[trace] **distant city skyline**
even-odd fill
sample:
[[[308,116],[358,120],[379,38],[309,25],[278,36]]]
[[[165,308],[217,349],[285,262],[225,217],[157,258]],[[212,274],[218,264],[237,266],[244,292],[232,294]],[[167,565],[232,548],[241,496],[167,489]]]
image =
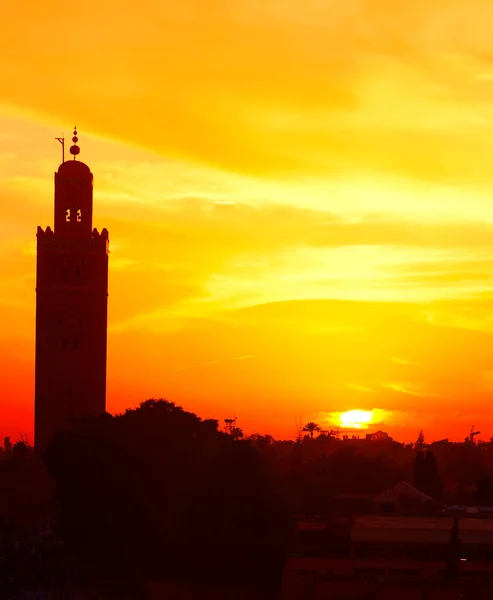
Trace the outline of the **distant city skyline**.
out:
[[[55,136],[70,136],[74,123],[84,132],[84,155],[95,177],[95,222],[106,225],[115,241],[111,248],[108,355],[108,410],[118,413],[150,397],[165,397],[201,416],[223,419],[235,414],[243,430],[294,439],[297,420],[331,423],[331,413],[375,409],[382,418],[376,426],[401,441],[413,441],[422,427],[428,439],[465,439],[474,423],[485,440],[493,435],[491,404],[493,388],[493,122],[491,111],[492,1],[409,3],[402,0],[373,3],[209,3],[187,0],[165,10],[146,0],[138,5],[87,2],[77,9],[77,33],[64,27],[73,17],[73,6],[50,3],[42,6],[30,1],[7,8],[0,64],[4,94],[0,106],[0,181],[2,192],[2,241],[0,245],[0,375],[4,384],[0,415],[0,436],[32,435],[34,386],[35,226],[52,221],[52,174],[59,164],[60,148]]]

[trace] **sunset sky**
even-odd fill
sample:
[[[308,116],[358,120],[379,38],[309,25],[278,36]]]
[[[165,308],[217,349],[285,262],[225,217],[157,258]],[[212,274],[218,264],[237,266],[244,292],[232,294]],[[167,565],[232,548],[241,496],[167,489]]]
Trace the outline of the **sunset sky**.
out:
[[[0,436],[32,432],[34,380],[35,258],[36,226],[53,225],[53,176],[62,156],[56,138],[78,126],[82,160],[90,166],[96,183],[94,225],[111,233],[108,364],[108,410],[115,413],[151,397],[165,397],[202,416],[222,419],[236,414],[240,428],[281,437],[295,437],[297,420],[313,420],[330,428],[339,411],[375,408],[377,426],[403,441],[413,441],[422,427],[427,439],[463,439],[474,424],[485,440],[493,435],[493,0],[180,0],[102,1],[17,0],[4,9],[0,26],[0,381]]]

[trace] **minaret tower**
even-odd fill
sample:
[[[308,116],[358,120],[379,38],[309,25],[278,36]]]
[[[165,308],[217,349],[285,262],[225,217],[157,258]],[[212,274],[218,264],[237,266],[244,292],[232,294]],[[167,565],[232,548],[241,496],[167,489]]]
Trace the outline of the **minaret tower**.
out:
[[[75,159],[80,151],[75,128],[70,149],[73,159],[65,161],[62,153],[62,163],[55,174],[54,231],[48,226],[45,230],[38,226],[37,234],[35,383],[35,448],[43,450],[55,433],[68,427],[72,419],[87,415],[98,415],[105,412],[106,394],[107,317],[109,240],[107,228],[100,232],[92,228],[93,198],[93,176],[88,166]]]

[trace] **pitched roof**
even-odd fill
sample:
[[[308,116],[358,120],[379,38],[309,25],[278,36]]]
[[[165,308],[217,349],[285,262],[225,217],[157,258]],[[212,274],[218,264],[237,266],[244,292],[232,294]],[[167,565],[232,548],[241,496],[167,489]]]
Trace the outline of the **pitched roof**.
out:
[[[369,515],[356,518],[351,531],[351,540],[357,542],[381,542],[436,543],[445,544],[450,540],[454,519],[443,517],[406,517],[382,515]]]
[[[374,497],[374,501],[379,502],[396,502],[400,496],[407,496],[420,501],[423,502],[433,501],[433,499],[410,484],[404,481],[402,481],[385,491]]]

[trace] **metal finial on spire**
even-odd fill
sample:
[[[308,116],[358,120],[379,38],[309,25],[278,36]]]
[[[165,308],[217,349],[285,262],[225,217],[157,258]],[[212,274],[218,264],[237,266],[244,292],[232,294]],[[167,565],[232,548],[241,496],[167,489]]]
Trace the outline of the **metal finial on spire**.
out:
[[[62,163],[66,162],[65,161],[65,140],[64,136],[60,137],[56,137],[55,139],[61,144],[62,148]]]
[[[77,155],[80,153],[80,149],[77,145],[78,140],[76,127],[74,127],[73,137],[72,140],[75,144],[70,147],[70,153],[74,156],[74,160],[75,160]]]

